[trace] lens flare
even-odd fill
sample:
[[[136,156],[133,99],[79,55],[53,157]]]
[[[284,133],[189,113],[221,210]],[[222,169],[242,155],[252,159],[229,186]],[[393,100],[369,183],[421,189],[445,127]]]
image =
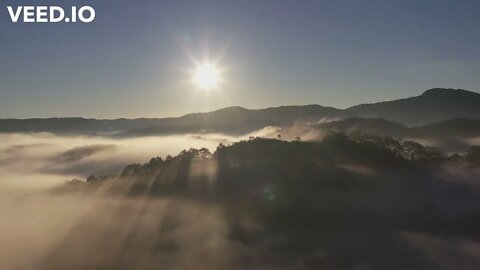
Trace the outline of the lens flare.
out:
[[[218,68],[214,64],[210,63],[202,63],[195,68],[193,80],[197,87],[203,90],[208,91],[217,88],[220,82],[221,78],[221,74]]]

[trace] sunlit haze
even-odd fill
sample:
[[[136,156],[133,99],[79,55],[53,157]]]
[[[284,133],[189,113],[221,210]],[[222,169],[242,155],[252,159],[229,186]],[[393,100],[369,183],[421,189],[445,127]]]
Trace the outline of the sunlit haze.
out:
[[[315,104],[343,108],[361,103],[396,99],[418,95],[424,90],[436,87],[447,87],[467,89],[479,92],[480,53],[479,1],[464,0],[458,1],[409,0],[401,1],[321,1],[317,0],[295,1],[225,1],[217,0],[147,1],[141,0],[95,1],[91,3],[97,14],[95,21],[89,24],[11,24],[5,5],[19,5],[17,0],[2,1],[0,13],[0,34],[1,38],[0,59],[0,118],[54,117],[75,116],[99,118],[179,116],[188,113],[213,110],[230,106],[253,108],[288,105]],[[229,69],[220,91],[210,91],[208,95],[199,89],[214,81],[213,76],[196,86],[191,84],[192,59],[221,59],[220,69]],[[58,0],[54,4],[68,7],[79,3],[72,0]],[[38,3],[26,0],[21,5]]]

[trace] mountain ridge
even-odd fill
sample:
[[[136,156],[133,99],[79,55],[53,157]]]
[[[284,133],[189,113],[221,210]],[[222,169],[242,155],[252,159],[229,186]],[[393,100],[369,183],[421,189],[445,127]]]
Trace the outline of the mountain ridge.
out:
[[[407,125],[412,126],[426,124],[456,118],[467,118],[480,119],[480,94],[475,92],[459,89],[434,88],[424,91],[421,95],[402,99],[353,106],[344,110],[345,114],[351,117],[379,117]]]
[[[343,119],[355,117],[366,118],[381,118],[399,123],[408,126],[416,126],[459,118],[468,118],[480,120],[480,93],[460,89],[432,88],[417,96],[394,100],[362,104],[342,109],[315,104],[305,105],[294,105],[256,109],[248,109],[238,106],[233,106],[219,109],[214,111],[185,114],[179,117],[156,118],[116,119],[98,119],[77,117],[59,118],[0,119],[0,133],[19,132],[88,133],[129,133],[139,135],[193,132],[213,132],[237,134],[244,134],[268,126],[287,126],[299,122],[317,122],[325,120]]]

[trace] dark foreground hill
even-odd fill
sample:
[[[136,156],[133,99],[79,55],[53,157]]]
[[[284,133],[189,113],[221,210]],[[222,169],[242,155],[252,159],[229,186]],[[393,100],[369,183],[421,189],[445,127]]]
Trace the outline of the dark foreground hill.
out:
[[[45,269],[64,269],[66,265],[78,267],[72,269],[157,269],[159,264],[169,269],[179,269],[186,264],[197,269],[450,269],[479,269],[479,258],[450,241],[457,239],[480,240],[480,203],[478,183],[466,180],[465,176],[449,174],[443,169],[458,165],[464,173],[475,170],[474,152],[465,158],[460,157],[448,158],[434,149],[410,142],[402,143],[392,139],[376,137],[350,138],[341,133],[328,136],[321,142],[290,142],[262,139],[255,139],[226,146],[220,145],[213,154],[206,149],[185,151],[176,157],[156,158],[145,164],[134,164],[127,167],[117,177],[89,177],[87,183],[75,181],[56,191],[106,192],[107,196],[141,201],[139,211],[133,211],[125,205],[114,209],[115,214],[101,210],[101,214],[72,232],[58,249],[47,256]],[[118,249],[113,245],[119,237],[119,229],[131,219],[135,221]],[[98,218],[107,224],[98,229]],[[88,230],[86,239],[78,232],[82,230]],[[165,205],[161,210],[155,205]]]
[[[113,133],[125,136],[142,136],[202,132],[206,133],[245,134],[267,126],[289,126],[297,122],[315,122],[323,120],[356,117],[382,118],[408,126],[429,124],[435,122],[458,118],[467,118],[480,120],[480,94],[464,90],[442,89],[430,89],[419,96],[399,100],[359,105],[344,110],[316,105],[294,106],[288,106],[255,110],[251,110],[240,107],[231,107],[211,112],[189,114],[181,117],[153,119],[127,119],[105,120],[74,118],[26,119],[0,119],[0,132],[47,132],[73,134],[108,134]]]

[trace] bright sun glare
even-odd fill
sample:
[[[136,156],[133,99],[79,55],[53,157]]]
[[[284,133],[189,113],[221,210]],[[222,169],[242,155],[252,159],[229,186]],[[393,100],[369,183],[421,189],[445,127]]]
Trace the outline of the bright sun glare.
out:
[[[203,63],[198,65],[195,69],[194,74],[194,82],[200,89],[208,91],[217,88],[221,78],[219,69],[213,64],[211,63]]]

